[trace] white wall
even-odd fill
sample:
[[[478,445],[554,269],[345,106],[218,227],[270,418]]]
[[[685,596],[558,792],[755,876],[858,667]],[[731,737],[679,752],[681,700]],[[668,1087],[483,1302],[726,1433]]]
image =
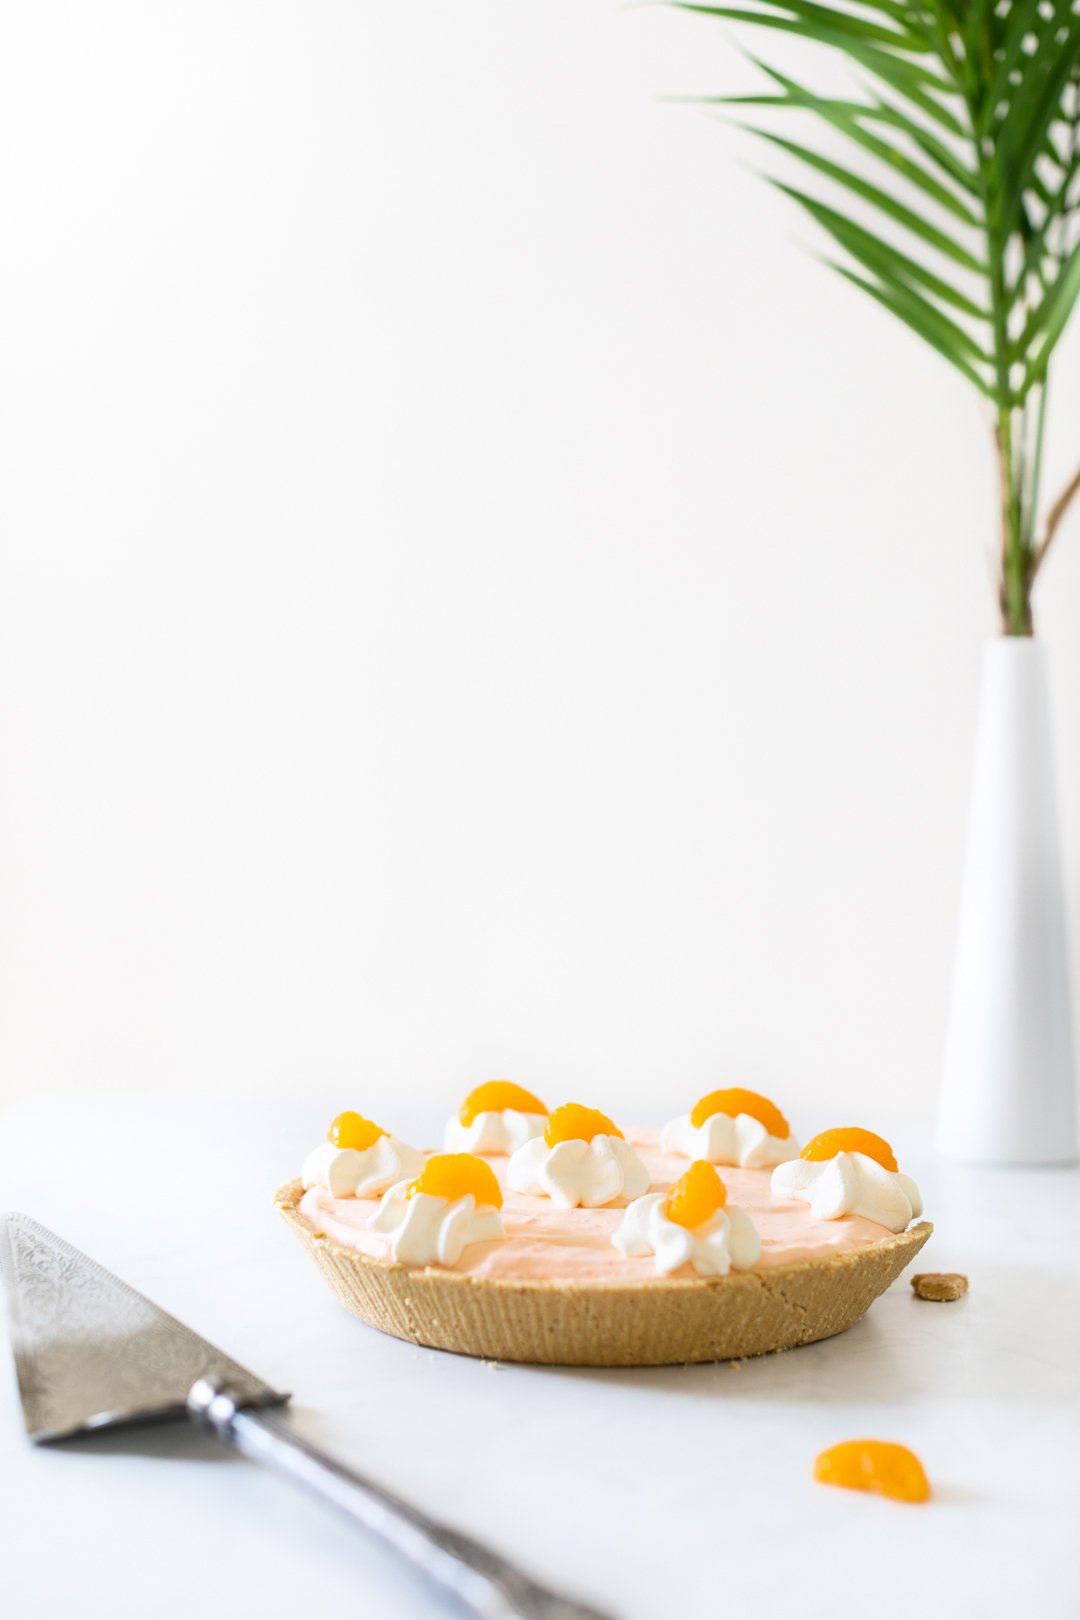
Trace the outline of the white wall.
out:
[[[75,1087],[334,1097],[358,1107],[398,1089],[438,1112],[466,1085],[495,1073],[643,1117],[726,1081],[772,1091],[813,1128],[825,1097],[854,1117],[933,1102],[945,1010],[981,644],[994,627],[988,572],[996,525],[986,422],[946,366],[802,251],[814,235],[749,169],[762,155],[734,130],[657,96],[748,83],[748,71],[715,23],[598,0],[196,2],[40,0],[6,10],[0,53],[2,529],[2,1083],[7,1095]],[[1073,934],[1080,941],[1079,518],[1047,571],[1039,612],[1053,655]],[[1050,484],[1080,451],[1077,333],[1060,363]]]

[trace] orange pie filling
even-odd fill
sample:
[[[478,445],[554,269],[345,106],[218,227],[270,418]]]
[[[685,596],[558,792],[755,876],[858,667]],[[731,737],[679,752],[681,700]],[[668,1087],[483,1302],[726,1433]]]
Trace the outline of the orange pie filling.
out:
[[[628,1258],[614,1246],[613,1235],[626,1214],[625,1198],[604,1207],[562,1208],[549,1198],[508,1190],[506,1159],[465,1154],[441,1154],[428,1158],[417,1178],[419,1190],[453,1198],[467,1191],[500,1209],[506,1241],[466,1248],[456,1270],[507,1281],[561,1279],[584,1282],[656,1282],[657,1272],[653,1258]],[[840,1220],[817,1217],[805,1204],[772,1193],[769,1170],[724,1166],[716,1179],[725,1189],[725,1203],[719,1204],[715,1184],[705,1170],[694,1170],[685,1157],[661,1149],[656,1131],[634,1129],[625,1138],[646,1166],[651,1192],[670,1197],[670,1208],[685,1221],[703,1224],[717,1208],[742,1207],[751,1218],[763,1242],[757,1270],[843,1255],[892,1236],[880,1222],[854,1214]],[[378,1258],[385,1254],[385,1240],[370,1232],[370,1219],[378,1204],[378,1197],[334,1198],[325,1187],[312,1187],[302,1195],[300,1210],[312,1226],[337,1241]],[[585,1128],[570,1115],[569,1125],[576,1133]],[[603,1116],[606,1135],[613,1123]]]

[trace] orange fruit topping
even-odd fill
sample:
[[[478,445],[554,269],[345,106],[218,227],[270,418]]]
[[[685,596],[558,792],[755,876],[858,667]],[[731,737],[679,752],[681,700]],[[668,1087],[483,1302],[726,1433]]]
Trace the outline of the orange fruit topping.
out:
[[[926,1502],[932,1492],[924,1468],[915,1454],[904,1445],[869,1439],[842,1442],[822,1452],[814,1462],[814,1478],[821,1483],[877,1493],[899,1501]]]
[[[337,1147],[343,1149],[354,1149],[362,1151],[368,1149],[381,1137],[387,1134],[385,1130],[354,1111],[345,1111],[335,1117],[327,1133],[328,1140]]]
[[[875,1160],[888,1171],[897,1172],[897,1162],[890,1146],[885,1140],[873,1133],[860,1128],[835,1128],[818,1134],[803,1148],[800,1158],[810,1161],[821,1161],[835,1157],[839,1152],[860,1153]]]
[[[418,1192],[455,1201],[471,1193],[478,1205],[492,1205],[499,1209],[503,1202],[502,1191],[494,1172],[484,1159],[469,1153],[435,1154],[426,1163],[420,1175],[409,1184],[405,1196],[412,1197]]]
[[[458,1117],[463,1126],[469,1126],[481,1112],[498,1112],[509,1109],[528,1114],[547,1115],[548,1109],[536,1096],[521,1086],[507,1080],[494,1080],[483,1083],[472,1090],[461,1105]]]
[[[697,1129],[716,1113],[734,1117],[742,1113],[751,1116],[764,1126],[769,1135],[784,1139],[790,1135],[790,1126],[780,1110],[768,1099],[752,1091],[740,1088],[713,1091],[700,1099],[690,1113],[690,1123]]]
[[[548,1146],[553,1147],[562,1142],[572,1140],[584,1140],[589,1143],[596,1135],[603,1134],[622,1138],[623,1134],[606,1115],[599,1111],[574,1103],[568,1103],[554,1110],[549,1117],[544,1136]]]
[[[725,1184],[711,1163],[695,1159],[681,1178],[670,1187],[663,1201],[662,1210],[667,1219],[685,1228],[694,1229],[704,1224],[726,1203],[727,1191]]]

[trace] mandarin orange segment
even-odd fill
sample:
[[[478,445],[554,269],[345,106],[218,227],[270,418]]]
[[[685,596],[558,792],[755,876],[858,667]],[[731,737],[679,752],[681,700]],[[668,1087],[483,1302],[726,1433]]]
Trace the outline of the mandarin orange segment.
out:
[[[874,1492],[903,1502],[925,1502],[930,1498],[931,1488],[922,1464],[911,1450],[900,1444],[869,1439],[842,1442],[822,1452],[815,1460],[814,1477],[819,1482],[857,1490]]]
[[[501,1208],[503,1201],[502,1189],[494,1172],[488,1163],[477,1155],[466,1153],[434,1154],[426,1163],[420,1175],[411,1182],[406,1191],[407,1198],[419,1193],[452,1200],[457,1200],[471,1193],[478,1205],[492,1205],[496,1208]]]
[[[513,1110],[527,1114],[547,1115],[548,1109],[536,1096],[516,1083],[504,1080],[493,1080],[481,1084],[472,1090],[461,1105],[458,1116],[462,1125],[468,1127],[480,1113]]]
[[[711,1092],[699,1099],[690,1113],[690,1123],[697,1129],[716,1113],[734,1117],[740,1114],[746,1114],[760,1122],[765,1128],[769,1135],[786,1140],[791,1135],[789,1123],[778,1108],[768,1099],[752,1091],[741,1088],[730,1088]]]
[[[727,1191],[725,1184],[711,1163],[696,1159],[683,1176],[670,1187],[664,1198],[662,1209],[667,1219],[687,1229],[695,1229],[711,1219],[726,1203]]]
[[[873,1133],[861,1128],[834,1128],[818,1134],[803,1149],[800,1155],[802,1159],[815,1162],[833,1158],[840,1152],[859,1153],[876,1160],[882,1167],[891,1172],[897,1172],[897,1162],[890,1146],[885,1140]]]
[[[363,1151],[369,1148],[381,1137],[388,1134],[383,1128],[353,1111],[345,1111],[336,1116],[332,1122],[327,1133],[327,1138],[335,1146],[342,1149],[352,1149]]]
[[[606,1115],[600,1111],[574,1103],[568,1103],[554,1110],[549,1117],[544,1136],[547,1146],[554,1147],[563,1141],[582,1140],[590,1143],[595,1136],[602,1134],[621,1138],[623,1134]]]

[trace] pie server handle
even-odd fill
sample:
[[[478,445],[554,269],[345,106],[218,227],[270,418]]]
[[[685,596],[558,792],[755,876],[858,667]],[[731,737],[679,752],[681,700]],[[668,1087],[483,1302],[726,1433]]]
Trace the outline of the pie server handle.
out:
[[[614,1620],[611,1615],[565,1597],[537,1583],[490,1548],[434,1520],[373,1481],[358,1474],[297,1435],[288,1422],[274,1410],[242,1407],[227,1387],[202,1378],[192,1388],[187,1402],[190,1416],[228,1446],[252,1461],[261,1463],[309,1491],[387,1544],[482,1620]]]

